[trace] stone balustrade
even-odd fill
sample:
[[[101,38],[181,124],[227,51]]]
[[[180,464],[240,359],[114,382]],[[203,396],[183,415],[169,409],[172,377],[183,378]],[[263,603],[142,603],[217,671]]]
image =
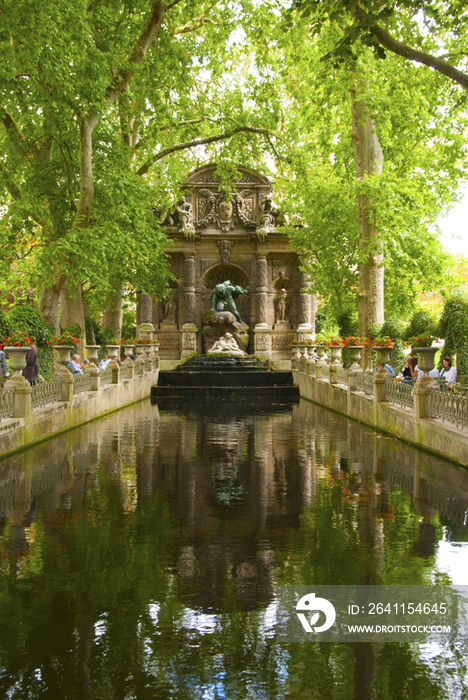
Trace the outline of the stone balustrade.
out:
[[[62,367],[50,381],[38,383],[32,387],[24,378],[6,385],[0,392],[0,456],[41,441],[47,438],[116,410],[141,399],[149,397],[152,385],[157,384],[159,373],[159,356],[154,353],[138,361],[126,360],[120,367],[117,362],[111,362],[104,371],[93,365],[88,366],[82,374],[73,375],[67,368]]]
[[[372,426],[446,458],[468,466],[468,393],[465,388],[457,385],[451,387],[441,386],[428,377],[424,377],[413,386],[400,382],[395,382],[386,370],[375,372],[364,372],[354,364],[352,369],[346,370],[336,364],[328,367],[324,361],[317,361],[314,372],[297,359],[293,371],[294,382],[299,388],[302,397]]]

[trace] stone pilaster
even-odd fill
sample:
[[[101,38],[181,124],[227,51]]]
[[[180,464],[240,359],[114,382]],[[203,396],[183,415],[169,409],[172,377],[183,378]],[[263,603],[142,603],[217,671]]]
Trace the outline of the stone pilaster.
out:
[[[256,324],[255,329],[269,329],[267,321],[267,261],[265,255],[257,255],[257,269],[256,306]]]
[[[195,255],[187,255],[184,260],[184,325],[191,325],[195,324]]]

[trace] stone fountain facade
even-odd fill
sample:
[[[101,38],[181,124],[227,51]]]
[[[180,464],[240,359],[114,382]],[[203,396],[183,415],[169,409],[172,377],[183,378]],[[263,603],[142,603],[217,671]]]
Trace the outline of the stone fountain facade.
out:
[[[210,308],[210,293],[216,285],[227,280],[249,292],[238,298],[236,304],[243,321],[249,325],[249,340],[247,352],[269,360],[274,367],[286,369],[289,365],[291,340],[309,338],[315,329],[316,297],[305,292],[307,280],[300,271],[298,257],[290,248],[287,236],[276,228],[278,212],[272,200],[272,186],[265,177],[242,167],[237,168],[241,175],[228,202],[218,190],[219,182],[214,164],[194,170],[185,181],[185,199],[164,222],[168,236],[176,242],[167,252],[171,260],[171,270],[180,283],[175,284],[166,300],[158,302],[147,294],[140,293],[137,319],[139,337],[156,337],[160,342],[160,357],[166,368],[195,353],[205,354],[203,335],[203,316]]]

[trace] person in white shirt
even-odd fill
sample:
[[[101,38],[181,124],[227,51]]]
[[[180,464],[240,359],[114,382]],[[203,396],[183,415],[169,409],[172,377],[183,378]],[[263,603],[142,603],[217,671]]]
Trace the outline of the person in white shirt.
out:
[[[103,358],[100,362],[99,365],[99,369],[106,369],[110,361],[109,355],[107,354],[105,354]]]
[[[452,362],[451,358],[447,356],[443,358],[443,367],[440,373],[440,377],[445,377],[446,383],[451,384],[455,383],[457,376],[457,372],[456,368],[452,366]]]
[[[437,368],[435,366],[433,369],[428,372],[429,376],[433,378],[438,378],[439,376],[439,372]]]

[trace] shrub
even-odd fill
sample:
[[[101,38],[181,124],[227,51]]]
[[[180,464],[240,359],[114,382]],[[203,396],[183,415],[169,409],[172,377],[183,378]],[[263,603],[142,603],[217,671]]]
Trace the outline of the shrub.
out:
[[[423,309],[417,309],[413,314],[409,323],[402,335],[403,340],[409,340],[410,337],[416,337],[424,333],[428,333],[432,335],[437,335],[438,331],[437,329],[438,325],[437,319],[433,315],[431,312]]]
[[[457,356],[457,369],[459,375],[468,375],[468,295],[462,290],[457,290],[446,298],[440,320],[439,326],[437,332],[439,336],[445,340],[445,347],[441,357],[446,355],[452,357]]]
[[[9,312],[7,316],[7,320],[10,326],[12,331],[21,330],[27,333],[34,341],[37,347],[45,347],[48,339],[49,341],[55,332],[52,324],[47,324],[42,317],[39,311],[30,305],[17,306]]]
[[[71,323],[66,326],[61,332],[66,333],[74,336],[74,337],[79,339],[83,337],[83,330],[80,324],[78,323]]]
[[[50,378],[52,373],[53,351],[47,343],[55,334],[55,329],[53,325],[45,322],[38,310],[29,305],[23,305],[13,308],[7,315],[6,320],[12,331],[20,329],[28,334],[33,339],[38,351],[38,362],[40,375],[46,380]]]
[[[0,310],[0,338],[8,337],[11,333],[11,328],[3,310]]]
[[[403,367],[405,354],[404,349],[403,337],[405,329],[401,320],[395,317],[388,317],[382,326],[380,332],[384,336],[389,336],[395,340],[395,347],[392,356],[391,363],[394,369]]]

